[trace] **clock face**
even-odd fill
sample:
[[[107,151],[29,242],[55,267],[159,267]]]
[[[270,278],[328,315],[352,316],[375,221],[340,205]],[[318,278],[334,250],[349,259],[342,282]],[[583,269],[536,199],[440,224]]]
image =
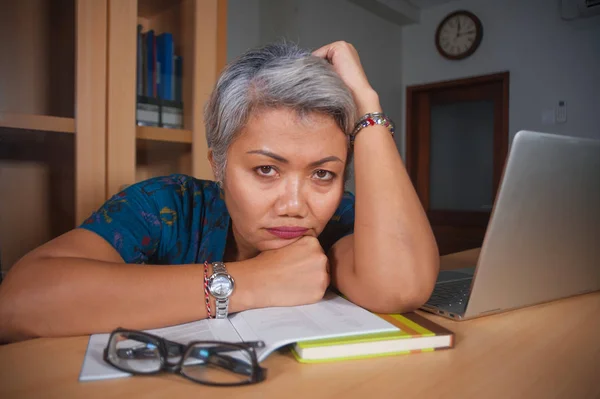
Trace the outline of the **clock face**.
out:
[[[457,11],[447,16],[439,25],[436,34],[436,46],[441,55],[449,59],[462,59],[467,57],[473,53],[480,44],[483,32],[480,20],[473,14],[467,11]]]

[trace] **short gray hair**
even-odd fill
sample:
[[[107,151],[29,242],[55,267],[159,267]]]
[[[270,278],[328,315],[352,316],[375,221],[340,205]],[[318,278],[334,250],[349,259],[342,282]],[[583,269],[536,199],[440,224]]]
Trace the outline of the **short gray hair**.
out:
[[[310,51],[301,49],[295,44],[277,43],[250,50],[228,65],[222,73],[205,108],[204,115],[208,148],[212,150],[216,181],[223,181],[225,173],[228,149],[248,120],[250,113],[266,109],[286,107],[295,110],[301,116],[316,112],[332,116],[344,134],[350,134],[356,120],[356,107],[351,93],[340,77],[326,60],[312,55]],[[352,151],[348,146],[348,163]]]

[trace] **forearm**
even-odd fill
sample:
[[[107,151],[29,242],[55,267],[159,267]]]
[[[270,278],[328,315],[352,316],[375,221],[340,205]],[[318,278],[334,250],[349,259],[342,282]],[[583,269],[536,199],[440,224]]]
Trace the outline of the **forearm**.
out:
[[[0,289],[0,342],[12,341],[41,336],[61,336],[108,332],[119,326],[134,329],[146,329],[192,321],[207,317],[203,287],[203,265],[160,266],[113,263],[87,259],[64,258],[43,258],[27,260],[14,266]],[[251,307],[244,293],[246,273],[236,273],[242,288],[231,297],[230,311],[235,312]]]
[[[356,200],[354,239],[354,268],[353,273],[367,295],[369,291],[374,297],[383,297],[401,308],[413,307],[426,300],[433,286],[438,270],[439,258],[436,244],[428,221],[388,129],[382,126],[375,125],[364,129],[356,138],[354,147]],[[364,104],[359,108],[362,112],[378,111],[379,103],[371,100],[370,105]]]

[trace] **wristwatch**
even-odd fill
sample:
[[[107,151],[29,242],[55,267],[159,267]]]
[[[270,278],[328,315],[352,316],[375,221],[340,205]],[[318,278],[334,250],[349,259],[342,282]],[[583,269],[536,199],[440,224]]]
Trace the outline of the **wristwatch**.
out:
[[[215,319],[222,319],[227,318],[228,313],[229,299],[234,289],[234,279],[227,272],[226,265],[222,262],[213,262],[212,265],[213,273],[208,279],[208,288],[209,292],[216,300],[216,312]]]

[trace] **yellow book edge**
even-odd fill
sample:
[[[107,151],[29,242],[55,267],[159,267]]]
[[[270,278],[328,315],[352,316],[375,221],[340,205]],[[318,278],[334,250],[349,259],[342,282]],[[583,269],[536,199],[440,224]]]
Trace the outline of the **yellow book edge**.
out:
[[[376,354],[358,355],[354,356],[340,357],[321,359],[307,359],[301,358],[295,350],[291,345],[290,350],[292,354],[297,361],[301,363],[308,364],[327,363],[343,361],[352,360],[359,360],[363,359],[383,357],[412,354],[420,352],[433,352],[436,350],[433,348],[426,348],[422,349],[417,352],[413,351],[400,351],[380,353]]]
[[[401,339],[425,337],[431,337],[437,334],[425,328],[403,316],[398,314],[394,314],[381,317],[398,327],[400,331],[387,332],[371,334],[356,335],[317,340],[302,341],[295,344],[302,348],[322,347],[323,346],[342,345],[381,341],[395,339]],[[410,333],[406,331],[407,327],[416,333]]]
[[[405,339],[421,337],[436,336],[433,333],[416,336],[403,331],[396,332],[391,332],[377,333],[365,335],[358,335],[325,339],[320,340],[304,341],[297,342],[296,345],[302,348],[309,348],[326,346],[339,345],[356,344],[361,343],[383,341],[399,339]]]

